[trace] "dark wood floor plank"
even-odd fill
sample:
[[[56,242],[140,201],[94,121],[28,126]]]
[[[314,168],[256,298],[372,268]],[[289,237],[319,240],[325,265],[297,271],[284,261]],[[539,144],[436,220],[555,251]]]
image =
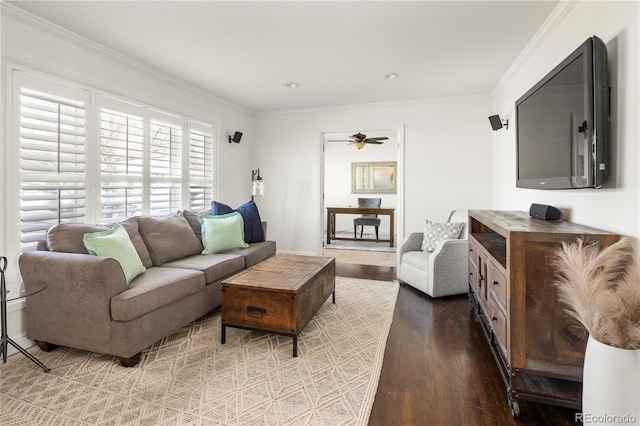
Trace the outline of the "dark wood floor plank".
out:
[[[575,411],[567,409],[522,401],[522,418],[516,421],[511,416],[507,402],[506,389],[480,326],[470,311],[467,295],[433,299],[405,284],[401,284],[393,320],[386,347],[381,375],[369,422],[369,426],[418,425],[575,425]],[[336,273],[340,276],[389,281],[396,279],[396,268],[346,264],[337,262]]]

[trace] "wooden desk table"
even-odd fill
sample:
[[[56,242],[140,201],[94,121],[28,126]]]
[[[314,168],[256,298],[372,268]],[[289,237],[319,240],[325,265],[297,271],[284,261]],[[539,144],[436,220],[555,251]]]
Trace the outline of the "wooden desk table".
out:
[[[331,240],[367,241],[368,242],[389,242],[391,248],[394,246],[394,218],[395,208],[359,207],[327,207],[327,244],[331,244]],[[335,218],[336,214],[369,215],[388,215],[390,218],[390,233],[389,240],[384,239],[362,239],[338,237],[335,236]]]

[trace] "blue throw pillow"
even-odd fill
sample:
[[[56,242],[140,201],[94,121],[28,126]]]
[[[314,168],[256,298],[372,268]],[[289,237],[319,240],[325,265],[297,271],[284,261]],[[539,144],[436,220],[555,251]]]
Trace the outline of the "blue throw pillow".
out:
[[[225,204],[217,202],[218,201],[212,201],[211,204],[211,215],[215,216],[220,215],[228,214],[234,212],[234,210],[229,206]]]
[[[261,242],[265,241],[265,235],[258,209],[256,204],[251,200],[234,210],[227,205],[212,200],[211,207],[211,215],[215,216],[220,215],[228,214],[236,211],[241,214],[244,222],[244,238],[245,242],[250,243]]]
[[[250,243],[261,242],[265,241],[264,229],[263,228],[262,223],[257,206],[252,200],[235,209],[242,215],[244,222],[244,226],[245,242]]]

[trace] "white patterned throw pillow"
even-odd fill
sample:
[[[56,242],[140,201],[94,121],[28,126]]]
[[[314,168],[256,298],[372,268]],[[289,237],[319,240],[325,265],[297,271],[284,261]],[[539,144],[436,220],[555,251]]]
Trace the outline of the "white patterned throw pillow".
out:
[[[425,225],[423,240],[421,249],[424,251],[432,252],[438,244],[442,241],[450,239],[457,239],[459,236],[465,224],[464,222],[455,222],[439,223],[426,220],[426,227]]]

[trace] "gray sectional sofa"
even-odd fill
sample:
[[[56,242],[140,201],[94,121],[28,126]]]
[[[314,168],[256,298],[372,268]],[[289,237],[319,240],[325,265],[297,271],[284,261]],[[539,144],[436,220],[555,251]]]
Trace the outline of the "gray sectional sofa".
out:
[[[48,351],[59,345],[117,356],[123,366],[133,366],[140,361],[141,351],[220,305],[221,280],[276,254],[276,243],[272,241],[253,243],[247,248],[216,254],[200,254],[203,249],[197,214],[185,211],[165,216],[129,218],[120,223],[126,230],[146,270],[128,284],[120,264],[112,258],[90,255],[83,244],[83,234],[109,229],[104,227],[84,224],[59,224],[50,229],[36,251],[25,252],[20,256],[19,265],[26,292],[46,284],[46,290],[26,298],[26,319],[27,337],[36,341],[41,348]]]

